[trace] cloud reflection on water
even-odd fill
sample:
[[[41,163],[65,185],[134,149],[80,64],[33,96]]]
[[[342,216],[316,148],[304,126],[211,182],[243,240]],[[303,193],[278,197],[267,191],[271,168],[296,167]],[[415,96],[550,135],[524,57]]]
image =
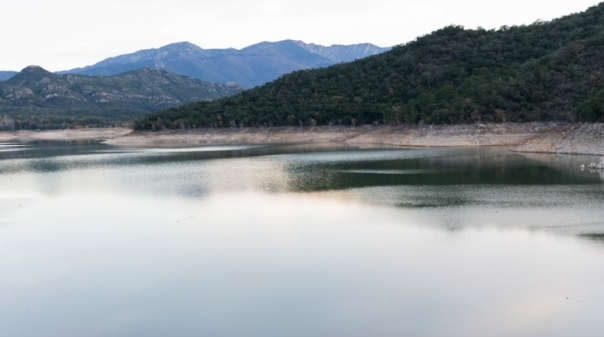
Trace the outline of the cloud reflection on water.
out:
[[[452,231],[429,225],[432,213],[369,204],[357,198],[327,193],[267,193],[256,191],[215,192],[202,198],[186,198],[176,195],[148,195],[132,200],[130,195],[96,192],[85,195],[67,194],[42,199],[30,208],[5,219],[13,225],[3,228],[0,237],[0,267],[6,274],[0,281],[0,325],[10,336],[79,336],[94,332],[98,335],[151,335],[171,331],[170,335],[237,335],[254,334],[266,336],[405,335],[459,336],[478,335],[508,335],[563,336],[579,329],[603,331],[601,320],[597,319],[604,299],[604,247],[583,240],[515,227],[465,227]]]
[[[553,233],[580,234],[602,232],[604,218],[602,184],[598,177],[577,173],[558,160],[552,163],[495,149],[375,149],[323,148],[315,153],[304,147],[230,148],[226,151],[118,150],[91,146],[34,148],[3,156],[0,165],[0,222],[0,290],[0,330],[11,336],[203,335],[322,336],[346,335],[379,336],[424,335],[439,336],[504,335],[565,336],[578,331],[585,337],[604,330],[599,316],[604,302],[604,246],[600,241]]]

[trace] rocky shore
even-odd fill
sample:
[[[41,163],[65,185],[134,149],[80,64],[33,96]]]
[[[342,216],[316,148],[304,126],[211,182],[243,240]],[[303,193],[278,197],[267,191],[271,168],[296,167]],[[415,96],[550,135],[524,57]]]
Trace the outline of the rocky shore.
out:
[[[135,132],[107,140],[106,144],[135,147],[160,146],[195,146],[207,144],[264,143],[299,143],[344,142],[351,144],[368,144],[419,147],[463,147],[486,146],[507,146],[519,152],[604,155],[604,124],[519,123],[479,124],[401,127],[386,127],[364,126],[359,127],[269,128],[220,129],[164,131],[158,132]]]
[[[117,137],[123,136],[131,132],[133,130],[126,128],[84,128],[80,129],[51,130],[39,131],[28,130],[12,131],[0,131],[0,142],[19,142],[42,141],[66,141],[89,140],[102,140],[113,139]]]
[[[487,146],[506,146],[517,152],[573,154],[604,156],[604,124],[532,123],[513,123],[485,124],[478,123],[462,125],[380,127],[373,126],[347,127],[324,127],[306,128],[292,127],[185,130],[169,130],[157,132],[138,132],[123,128],[39,131],[0,132],[0,142],[16,141],[104,139],[106,144],[131,147],[174,146],[182,147],[215,144],[223,144],[302,143],[342,142],[358,145],[367,144],[418,147],[464,147]]]
[[[534,137],[526,142],[516,147],[514,150],[520,152],[550,153],[571,154],[600,155],[604,155],[604,124],[599,123],[597,124],[567,124],[556,127],[543,133],[539,137]]]

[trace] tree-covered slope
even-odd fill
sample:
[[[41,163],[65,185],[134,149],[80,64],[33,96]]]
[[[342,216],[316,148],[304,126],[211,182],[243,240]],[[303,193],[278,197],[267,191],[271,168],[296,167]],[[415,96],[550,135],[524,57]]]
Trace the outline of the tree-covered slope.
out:
[[[143,69],[114,76],[104,76],[96,77],[80,75],[58,75],[35,66],[29,66],[5,82],[0,82],[0,114],[12,119],[16,128],[52,128],[61,127],[71,124],[108,124],[129,121],[144,114],[196,101],[217,99],[240,92],[240,86],[211,83],[159,70]]]
[[[573,121],[600,121],[604,119],[604,3],[582,12],[548,22],[536,22],[530,26],[502,27],[497,30],[468,30],[455,26],[449,26],[391,51],[354,62],[316,70],[294,72],[265,85],[228,98],[210,102],[197,103],[151,115],[136,122],[137,129],[221,126],[358,124],[377,123],[463,123],[479,121],[514,121],[518,122],[558,120]]]

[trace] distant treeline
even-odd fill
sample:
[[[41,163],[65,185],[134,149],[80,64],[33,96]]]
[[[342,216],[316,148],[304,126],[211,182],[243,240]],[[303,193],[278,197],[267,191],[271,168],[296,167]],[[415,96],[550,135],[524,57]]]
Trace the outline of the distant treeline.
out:
[[[225,99],[196,103],[152,114],[135,121],[135,129],[152,130],[171,128],[313,125],[398,124],[428,123],[432,124],[484,122],[575,121],[604,121],[604,3],[585,11],[548,22],[536,22],[528,26],[502,27],[497,30],[468,30],[458,26],[449,26],[386,53],[349,63],[316,70],[300,71],[284,76],[273,82]]]
[[[0,131],[37,130],[64,129],[68,128],[89,127],[104,127],[127,126],[136,115],[125,113],[126,112],[111,114],[105,112],[96,114],[85,113],[78,111],[56,111],[53,109],[41,109],[30,112],[13,113],[4,111],[0,111]]]

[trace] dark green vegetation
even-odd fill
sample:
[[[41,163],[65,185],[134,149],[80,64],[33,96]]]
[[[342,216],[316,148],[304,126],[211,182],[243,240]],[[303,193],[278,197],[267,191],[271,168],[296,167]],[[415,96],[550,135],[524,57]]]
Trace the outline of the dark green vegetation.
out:
[[[241,92],[240,86],[215,84],[163,71],[143,69],[115,76],[94,77],[79,75],[59,75],[51,73],[39,67],[30,66],[5,82],[0,82],[0,130],[31,129],[46,129],[70,127],[81,125],[96,126],[121,124],[147,113],[196,101],[215,99]]]
[[[549,22],[536,22],[530,26],[502,27],[498,30],[468,30],[455,26],[447,27],[385,53],[357,61],[316,70],[294,72],[268,84],[225,99],[192,104],[151,115],[134,123],[137,129],[279,125],[295,125],[436,123],[503,122],[507,121],[520,122],[560,120],[565,121],[604,121],[604,57],[604,3],[582,12]]]

